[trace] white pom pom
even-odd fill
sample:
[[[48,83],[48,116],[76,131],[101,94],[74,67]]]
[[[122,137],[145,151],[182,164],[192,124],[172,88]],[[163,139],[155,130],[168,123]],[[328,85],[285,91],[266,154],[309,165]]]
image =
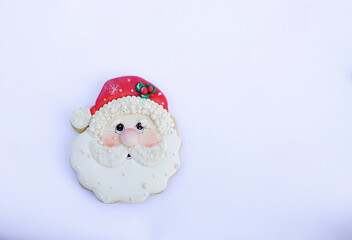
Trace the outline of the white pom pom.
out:
[[[72,114],[71,121],[72,126],[78,130],[78,131],[82,131],[86,128],[87,128],[91,120],[91,118],[92,116],[89,108],[82,107],[78,109]]]

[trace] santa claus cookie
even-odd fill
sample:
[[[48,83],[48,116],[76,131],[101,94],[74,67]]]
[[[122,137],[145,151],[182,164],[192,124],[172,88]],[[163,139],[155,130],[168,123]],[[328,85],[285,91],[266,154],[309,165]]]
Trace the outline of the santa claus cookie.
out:
[[[175,121],[168,111],[168,103],[163,93],[154,85],[139,77],[127,76],[109,80],[104,85],[96,101],[95,105],[91,108],[81,108],[72,113],[71,124],[80,134],[74,141],[72,145],[71,165],[78,175],[79,181],[83,187],[92,191],[99,200],[105,203],[112,203],[120,201],[132,203],[142,202],[152,194],[160,193],[165,189],[168,179],[176,173],[180,166],[178,153],[181,142],[177,133]]]

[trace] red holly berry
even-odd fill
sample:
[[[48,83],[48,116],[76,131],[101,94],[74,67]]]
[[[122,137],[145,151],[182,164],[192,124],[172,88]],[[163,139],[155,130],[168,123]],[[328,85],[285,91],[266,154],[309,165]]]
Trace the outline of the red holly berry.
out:
[[[140,94],[146,95],[144,94],[148,94],[148,89],[146,87],[142,87],[140,91],[142,93]]]
[[[154,94],[152,93],[151,92],[150,97],[154,97]]]
[[[153,86],[149,86],[148,89],[149,92],[152,92],[154,90]]]

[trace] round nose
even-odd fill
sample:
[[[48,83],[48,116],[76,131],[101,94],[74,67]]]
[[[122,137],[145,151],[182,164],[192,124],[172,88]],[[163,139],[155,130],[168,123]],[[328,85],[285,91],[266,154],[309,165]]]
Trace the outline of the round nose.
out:
[[[128,147],[131,147],[137,145],[139,141],[139,136],[138,132],[135,129],[131,128],[127,128],[129,129],[125,129],[120,136],[120,140],[122,144]]]

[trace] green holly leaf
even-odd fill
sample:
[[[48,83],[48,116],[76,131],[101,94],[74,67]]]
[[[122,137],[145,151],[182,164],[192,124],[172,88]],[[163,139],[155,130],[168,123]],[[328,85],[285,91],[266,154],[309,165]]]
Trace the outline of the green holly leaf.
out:
[[[141,88],[145,87],[145,86],[142,82],[138,82],[136,86],[136,87],[137,92],[140,92]]]
[[[146,93],[148,94],[141,94],[141,98],[148,99],[150,97],[150,93]]]

